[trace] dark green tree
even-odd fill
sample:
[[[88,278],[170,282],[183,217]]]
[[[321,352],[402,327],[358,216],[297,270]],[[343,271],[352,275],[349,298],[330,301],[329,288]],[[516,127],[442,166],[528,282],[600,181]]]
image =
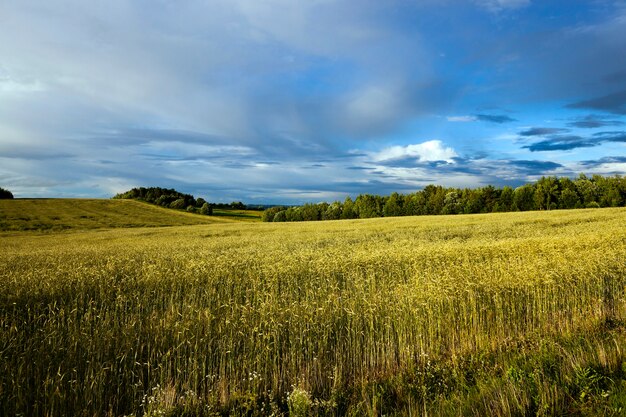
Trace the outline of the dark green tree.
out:
[[[354,205],[354,211],[357,213],[358,217],[363,219],[366,218],[381,217],[382,214],[381,199],[376,196],[368,194],[361,194],[356,198]]]
[[[404,214],[409,216],[413,216],[426,214],[426,203],[424,195],[421,191],[411,194],[405,198],[404,210]]]
[[[514,190],[513,205],[515,210],[522,211],[527,211],[535,209],[535,196],[534,198],[535,191],[534,186],[530,184],[526,184]]]
[[[478,190],[482,195],[483,206],[480,212],[486,213],[493,212],[494,208],[498,201],[499,197],[500,191],[491,185],[482,188]]]
[[[182,198],[180,198],[170,203],[169,207],[175,209],[185,209],[187,205],[186,204],[184,199]]]
[[[580,174],[580,175],[574,182],[578,194],[582,200],[583,206],[587,206],[594,202],[597,203],[599,195],[599,190],[597,185],[592,181],[587,178],[584,174]]]
[[[460,195],[457,191],[450,191],[445,195],[444,202],[444,206],[442,210],[442,214],[458,214],[462,212],[462,203]]]
[[[556,208],[556,205],[559,198],[559,183],[556,177],[549,176],[551,177],[543,177],[536,183],[535,190],[535,206],[540,210],[550,210]]]
[[[566,188],[561,192],[559,204],[559,208],[566,209],[572,209],[580,206],[580,199],[578,195],[575,190],[570,188]]]
[[[357,213],[355,212],[353,200],[348,196],[344,201],[342,209],[341,218],[342,219],[352,219],[357,218]]]
[[[265,210],[262,214],[262,221],[265,222],[270,222],[274,221],[274,218],[277,213],[286,210],[286,207],[280,206],[274,206],[276,207],[271,207]]]
[[[8,190],[1,188],[0,189],[0,199],[13,199],[14,197],[12,193]]]
[[[205,201],[199,210],[199,213],[205,215],[212,215],[213,213],[212,207],[206,202]]]
[[[322,220],[337,220],[341,218],[342,212],[342,206],[340,202],[332,202],[334,203],[330,204],[322,214]]]
[[[441,213],[443,209],[446,191],[442,186],[427,185],[422,192],[424,196],[426,203],[426,214],[431,214],[435,215]]]
[[[400,216],[404,214],[403,209],[404,197],[394,191],[387,199],[383,207],[383,215],[386,217]]]
[[[465,198],[463,206],[464,206],[464,213],[468,214],[475,213],[481,213],[485,205],[484,204],[483,194],[480,189],[473,189],[475,190],[468,189],[466,193],[464,193]]]
[[[276,213],[273,219],[273,222],[285,222],[286,220],[286,212],[287,211],[283,210]]]
[[[502,190],[498,203],[497,211],[502,212],[507,212],[512,211],[514,194],[514,190],[509,186],[505,186]]]

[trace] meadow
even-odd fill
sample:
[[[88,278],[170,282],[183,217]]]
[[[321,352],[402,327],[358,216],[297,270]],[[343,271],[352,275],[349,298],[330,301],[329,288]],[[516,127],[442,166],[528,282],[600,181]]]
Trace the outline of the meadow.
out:
[[[212,214],[213,216],[224,217],[238,220],[243,221],[261,221],[262,216],[263,212],[260,210],[246,210],[232,209],[214,208]]]
[[[216,209],[213,216],[203,216],[186,212],[182,210],[174,210],[134,200],[70,199],[18,199],[16,200],[0,200],[0,231],[40,231],[57,232],[71,230],[85,230],[119,228],[150,227],[161,227],[202,224],[221,223],[227,220],[237,220],[260,221],[262,212],[253,210]]]
[[[448,216],[432,216],[293,223],[218,222],[184,225],[162,220],[171,227],[68,228],[62,233],[20,230],[4,217],[0,246],[0,415],[49,416],[144,415],[148,416],[385,415],[517,416],[540,415],[625,415],[626,404],[626,208]],[[52,199],[47,212],[59,210]],[[180,212],[187,219],[206,218]]]
[[[72,199],[17,199],[15,200],[0,200],[0,231],[43,231],[56,232],[68,230],[86,230],[116,228],[149,227],[175,226],[212,223],[217,220],[212,218],[163,208],[158,206],[132,200]]]

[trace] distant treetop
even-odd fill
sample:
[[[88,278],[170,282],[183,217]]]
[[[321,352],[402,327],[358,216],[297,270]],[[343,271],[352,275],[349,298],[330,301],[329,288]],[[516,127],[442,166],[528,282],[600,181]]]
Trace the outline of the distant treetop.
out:
[[[199,212],[202,214],[211,214],[211,209],[207,208],[201,209],[207,204],[205,200],[201,198],[195,199],[193,195],[181,193],[173,189],[169,189],[157,187],[141,187],[134,188],[126,192],[115,195],[112,199],[132,199],[142,201],[161,206],[175,209],[184,210],[191,212]]]
[[[573,180],[567,177],[543,177],[536,182],[523,185],[514,189],[510,187],[496,188],[490,185],[472,189],[448,188],[437,185],[428,185],[422,190],[406,195],[393,193],[389,196],[361,194],[354,201],[349,197],[343,202],[308,204],[297,207],[285,207],[279,206],[266,209],[261,220],[272,222],[330,220],[379,217],[450,214],[461,214],[540,210],[609,207],[621,207],[626,205],[626,177],[594,175],[590,178],[582,174]]]
[[[13,199],[14,197],[12,193],[8,190],[1,188],[0,189],[0,199]]]

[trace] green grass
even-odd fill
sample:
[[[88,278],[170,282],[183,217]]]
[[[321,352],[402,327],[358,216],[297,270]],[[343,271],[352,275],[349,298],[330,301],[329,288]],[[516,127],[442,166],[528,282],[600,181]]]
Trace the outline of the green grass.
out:
[[[152,227],[191,225],[212,223],[221,220],[205,216],[167,209],[145,203],[129,200],[81,199],[17,199],[13,200],[0,200],[0,231],[49,231],[53,232],[76,229],[88,230],[92,229],[115,228]]]
[[[276,415],[377,416],[385,415],[516,416],[541,415],[622,416],[626,407],[626,208],[456,216],[412,217],[282,224],[231,222],[163,228],[102,230],[39,234],[15,232],[0,239],[0,414],[39,416],[85,415],[256,416]]]
[[[263,212],[259,210],[247,210],[225,209],[213,209],[213,216],[223,217],[230,218],[237,220],[252,221],[261,221],[261,219]]]

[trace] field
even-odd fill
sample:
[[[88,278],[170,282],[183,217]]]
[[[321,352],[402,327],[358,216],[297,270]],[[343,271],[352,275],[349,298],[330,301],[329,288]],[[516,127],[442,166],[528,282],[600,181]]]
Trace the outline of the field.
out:
[[[205,224],[220,221],[213,218],[172,210],[132,200],[63,199],[48,200],[44,199],[21,199],[17,200],[0,200],[0,231],[50,231],[54,232],[62,230],[144,227],[155,227]]]
[[[624,415],[626,408],[626,214],[625,208],[293,223],[224,222],[163,227],[88,230],[84,223],[63,233],[20,231],[5,214],[11,202],[2,202],[3,232],[0,236],[0,415],[50,416],[141,415],[155,416],[376,415],[526,416],[531,415]],[[62,207],[53,199],[39,210],[63,218]],[[172,212],[176,219],[144,222],[151,226],[180,224],[183,213]]]
[[[226,217],[239,220],[246,221],[261,221],[262,213],[264,213],[260,210],[248,210],[228,209],[224,209],[215,208],[213,211],[213,216]]]

